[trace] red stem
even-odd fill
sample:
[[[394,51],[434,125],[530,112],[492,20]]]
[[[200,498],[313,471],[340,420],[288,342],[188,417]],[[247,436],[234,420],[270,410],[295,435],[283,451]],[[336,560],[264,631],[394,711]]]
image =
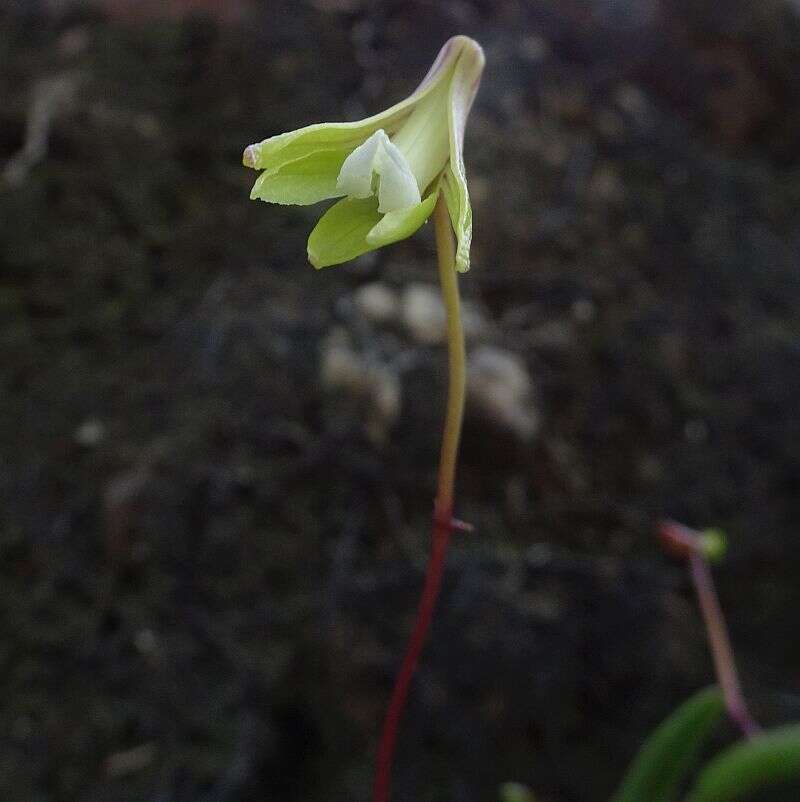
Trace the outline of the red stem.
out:
[[[690,555],[690,571],[708,636],[713,660],[729,716],[747,738],[751,738],[761,732],[761,728],[749,712],[741,687],[723,613],[715,589],[712,577],[704,557],[699,551],[695,550]]]
[[[694,586],[706,631],[717,678],[722,691],[728,715],[749,739],[761,733],[761,728],[749,711],[741,687],[724,616],[698,532],[680,523],[667,520],[660,523],[658,529],[659,536],[666,549],[675,556],[688,561],[690,576]]]
[[[413,631],[393,690],[385,718],[377,753],[376,772],[373,802],[389,802],[391,782],[391,772],[399,725],[406,703],[409,687],[422,651],[432,619],[441,584],[446,555],[453,527],[452,508],[443,515],[439,511],[434,515],[432,552],[428,563],[424,587],[420,601]]]
[[[448,353],[448,394],[438,473],[436,499],[433,518],[432,550],[414,627],[388,707],[378,748],[373,802],[389,802],[392,768],[399,725],[406,703],[409,688],[429,630],[440,588],[447,550],[453,531],[471,531],[471,526],[453,518],[456,464],[464,409],[466,382],[466,358],[455,259],[455,250],[449,214],[444,196],[440,194],[433,213],[438,259],[438,270],[446,314]]]

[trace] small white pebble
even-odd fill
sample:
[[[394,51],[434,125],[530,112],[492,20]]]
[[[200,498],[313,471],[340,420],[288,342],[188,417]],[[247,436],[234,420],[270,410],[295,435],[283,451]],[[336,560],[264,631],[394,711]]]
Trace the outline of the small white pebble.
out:
[[[135,747],[114,753],[107,757],[104,764],[106,775],[110,778],[117,779],[141,771],[151,764],[156,756],[156,746],[154,742],[147,742]]]
[[[546,322],[535,328],[530,334],[530,342],[534,347],[560,351],[567,350],[573,345],[575,338],[574,327],[568,320],[560,319],[555,319]]]
[[[635,118],[642,118],[646,115],[648,106],[648,101],[646,96],[640,88],[634,85],[624,83],[618,87],[615,96],[616,105],[623,111]]]
[[[92,447],[98,445],[105,435],[105,427],[101,420],[95,419],[88,419],[81,424],[75,432],[74,437],[75,441],[80,445],[87,447]]]
[[[444,305],[437,288],[431,285],[416,283],[411,283],[404,290],[402,300],[402,319],[405,326],[414,340],[419,343],[430,345],[443,342],[446,335],[446,317]]]
[[[520,43],[519,48],[520,55],[525,59],[533,63],[541,63],[548,57],[550,50],[548,42],[542,37],[535,35],[529,35],[523,37]]]
[[[589,299],[583,298],[574,301],[571,307],[572,316],[576,322],[583,324],[589,323],[594,320],[596,313],[596,309],[595,304]]]
[[[515,354],[490,346],[481,346],[470,355],[468,366],[468,401],[488,418],[513,432],[523,441],[531,440],[539,428],[539,416],[533,401],[533,383],[523,361]]]
[[[354,294],[354,300],[356,307],[361,314],[372,322],[380,324],[389,322],[397,316],[399,303],[397,293],[382,282],[373,282],[361,286]]]
[[[137,650],[140,654],[149,656],[155,654],[158,650],[158,641],[156,636],[152,629],[146,628],[137,632],[134,637],[134,644]]]
[[[446,313],[440,290],[437,286],[419,283],[411,283],[404,291],[401,303],[401,314],[403,323],[411,336],[417,343],[425,345],[441,344],[446,338]],[[477,340],[484,336],[488,327],[487,322],[479,307],[469,301],[461,301],[461,316],[464,333],[467,340]]]
[[[321,379],[323,386],[329,389],[344,389],[354,393],[360,392],[364,386],[364,367],[362,361],[352,348],[348,335],[343,329],[334,329],[326,339],[323,344],[321,364]]]
[[[482,339],[486,334],[488,328],[488,324],[486,319],[478,306],[467,300],[462,302],[461,309],[462,324],[466,340],[474,341]]]
[[[372,441],[379,444],[384,442],[401,409],[402,393],[399,377],[388,366],[355,351],[346,332],[336,328],[323,343],[321,359],[321,382],[327,390],[343,392],[355,399],[364,399],[366,403],[364,426],[367,433]]]

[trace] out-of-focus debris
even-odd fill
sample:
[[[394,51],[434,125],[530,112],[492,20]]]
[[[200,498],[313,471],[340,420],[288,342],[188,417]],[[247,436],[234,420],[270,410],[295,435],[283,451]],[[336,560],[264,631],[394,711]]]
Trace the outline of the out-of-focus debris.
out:
[[[539,426],[539,415],[533,400],[533,383],[523,361],[515,354],[490,346],[480,346],[470,356],[468,362],[468,401],[474,408],[492,421],[511,431],[521,440],[528,441],[536,434]]]
[[[53,121],[72,103],[81,80],[81,74],[75,70],[41,79],[34,84],[26,124],[25,139],[22,147],[6,164],[2,174],[3,181],[10,187],[17,187],[24,182],[30,169],[43,160],[46,155],[49,137]]]
[[[310,0],[313,7],[322,12],[343,13],[352,13],[359,10],[364,4],[364,0]]]
[[[531,331],[529,341],[533,347],[554,351],[565,351],[574,345],[575,337],[574,328],[570,321],[562,318],[557,318],[541,324]]]
[[[699,61],[705,71],[705,111],[711,128],[717,140],[723,145],[735,148],[747,144],[760,127],[775,111],[776,103],[770,83],[758,68],[748,48],[735,43],[720,43],[699,52]]]
[[[522,38],[519,44],[519,53],[525,60],[535,64],[541,63],[547,59],[550,54],[550,47],[547,41],[539,35],[527,35]]]
[[[396,291],[382,282],[375,281],[361,286],[354,294],[354,300],[356,307],[361,314],[373,323],[382,324],[393,320],[397,317],[399,303]]]
[[[650,112],[650,104],[643,90],[637,86],[623,82],[618,88],[615,94],[615,100],[617,107],[639,123],[645,122]]]
[[[416,342],[423,344],[434,344],[444,341],[446,330],[446,319],[444,306],[441,298],[434,287],[418,283],[412,283],[405,288],[402,298],[402,321],[410,334]]]
[[[76,430],[74,436],[75,441],[80,445],[89,448],[96,446],[99,444],[105,435],[105,425],[98,419],[92,418],[84,421]]]
[[[401,302],[401,313],[402,321],[412,338],[419,344],[430,345],[444,342],[446,335],[446,314],[440,291],[436,286],[420,283],[410,283],[404,291]],[[461,314],[465,337],[469,340],[479,339],[484,333],[487,327],[485,318],[476,306],[467,301],[462,303]]]
[[[500,794],[501,802],[536,802],[535,798],[532,792],[527,786],[514,782],[506,782],[500,788]]]
[[[576,323],[583,324],[591,323],[595,319],[597,310],[593,300],[586,298],[579,298],[574,301],[571,306],[571,311],[573,319]]]
[[[589,181],[587,189],[587,196],[589,201],[597,204],[606,205],[621,203],[625,197],[625,190],[623,182],[616,168],[610,164],[601,164],[594,171]]]
[[[159,642],[154,630],[145,628],[138,631],[134,637],[134,645],[137,651],[142,655],[146,657],[153,657],[159,652]]]
[[[216,0],[95,0],[96,4],[101,6],[106,14],[111,18],[129,22],[151,19],[182,19],[195,15],[202,15],[221,23],[232,23],[238,21],[250,11],[252,4],[249,0],[227,0],[223,2]]]
[[[142,508],[145,495],[152,478],[151,471],[143,465],[139,465],[112,477],[106,486],[103,498],[103,507],[107,554],[112,563],[117,564],[123,563],[131,557],[131,533],[136,519]]]
[[[698,418],[694,418],[687,421],[684,426],[684,437],[688,442],[696,444],[705,442],[708,438],[709,434],[709,429],[708,424],[703,420]]]
[[[107,758],[104,764],[105,773],[108,778],[119,778],[140,771],[152,763],[156,755],[156,745],[152,742],[148,742],[123,751],[114,753]]]
[[[64,59],[73,58],[83,55],[88,49],[90,42],[90,31],[88,27],[84,25],[74,25],[63,32],[56,43],[57,53]]]
[[[399,415],[401,405],[402,391],[398,376],[387,365],[376,358],[357,352],[353,347],[349,337],[343,329],[334,329],[322,345],[321,382],[327,390],[343,392],[356,402],[363,403],[366,433],[375,444],[384,442],[389,431]]]

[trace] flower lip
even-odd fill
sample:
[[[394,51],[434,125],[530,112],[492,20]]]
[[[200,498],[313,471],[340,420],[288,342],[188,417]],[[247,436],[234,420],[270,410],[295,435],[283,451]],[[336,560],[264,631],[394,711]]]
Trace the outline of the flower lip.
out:
[[[420,204],[421,198],[416,180],[403,154],[389,138],[383,129],[378,129],[346,158],[337,177],[336,188],[346,195],[355,198],[366,198],[377,194],[379,201],[378,211],[383,214],[408,208]]]

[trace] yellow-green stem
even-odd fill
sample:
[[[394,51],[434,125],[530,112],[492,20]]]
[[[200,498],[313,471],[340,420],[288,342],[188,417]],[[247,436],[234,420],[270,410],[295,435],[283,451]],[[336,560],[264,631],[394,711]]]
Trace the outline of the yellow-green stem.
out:
[[[449,379],[448,400],[442,444],[432,531],[432,548],[416,619],[389,703],[378,747],[373,802],[390,802],[391,774],[399,725],[406,702],[409,687],[418,663],[432,619],[441,584],[447,550],[452,532],[458,523],[453,520],[453,505],[456,463],[464,408],[466,371],[465,348],[461,320],[454,247],[447,209],[441,194],[433,213],[440,279],[447,317],[447,334],[449,361]]]
[[[440,455],[436,503],[437,513],[446,516],[448,520],[452,516],[456,465],[464,410],[466,381],[466,360],[458,284],[458,275],[455,269],[455,251],[450,221],[444,198],[440,193],[433,215],[437,248],[439,277],[446,312],[449,371],[449,381],[447,409]]]

